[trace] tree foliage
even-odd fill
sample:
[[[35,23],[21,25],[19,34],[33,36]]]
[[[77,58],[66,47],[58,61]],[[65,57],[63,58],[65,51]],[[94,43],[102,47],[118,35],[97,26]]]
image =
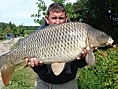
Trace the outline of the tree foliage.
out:
[[[81,21],[89,24],[96,28],[97,28],[106,32],[110,35],[112,35],[114,39],[118,40],[118,38],[116,39],[116,37],[118,33],[118,6],[117,8],[118,2],[115,1],[117,0],[97,0],[97,3],[96,0],[77,0],[79,1],[73,4],[74,11],[77,15],[79,13],[80,15],[76,18],[71,20],[73,21],[78,20],[76,21]]]
[[[45,4],[44,0],[38,0],[36,4],[37,5],[38,10],[36,14],[32,14],[31,17],[35,17],[34,21],[36,23],[42,24],[44,19],[44,15],[46,15],[46,9],[47,9],[47,6]],[[43,15],[43,16],[42,15]],[[41,17],[42,16],[42,17]]]
[[[5,39],[6,35],[10,33],[11,34],[12,34],[16,37],[21,36],[25,36],[25,35],[30,33],[37,29],[39,27],[35,26],[25,26],[21,25],[17,26],[13,23],[11,22],[7,23],[0,23],[0,40],[1,40]]]
[[[66,0],[51,0],[51,1],[59,3],[64,4]]]

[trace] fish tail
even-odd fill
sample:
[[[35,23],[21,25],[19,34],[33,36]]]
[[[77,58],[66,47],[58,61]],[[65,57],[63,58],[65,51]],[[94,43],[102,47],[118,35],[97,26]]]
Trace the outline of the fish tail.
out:
[[[0,70],[2,68],[6,61],[6,55],[4,54],[0,56]]]
[[[1,74],[3,82],[5,86],[8,86],[10,80],[12,75],[15,68],[15,66],[13,66],[10,62],[6,62],[8,63],[5,63],[3,67],[1,69]]]

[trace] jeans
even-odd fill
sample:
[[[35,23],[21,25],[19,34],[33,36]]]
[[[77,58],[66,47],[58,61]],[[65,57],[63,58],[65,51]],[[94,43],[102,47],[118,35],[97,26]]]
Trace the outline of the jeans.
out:
[[[35,85],[35,89],[78,89],[76,80],[74,79],[66,83],[62,84],[54,84],[48,83],[42,80],[38,77],[36,80]]]

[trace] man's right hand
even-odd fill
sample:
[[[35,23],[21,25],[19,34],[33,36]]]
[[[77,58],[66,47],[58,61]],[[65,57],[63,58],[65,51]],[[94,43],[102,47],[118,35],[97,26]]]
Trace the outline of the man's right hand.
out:
[[[41,61],[39,62],[36,57],[32,57],[30,58],[25,58],[25,62],[27,65],[32,67],[39,66],[43,65],[43,62]]]

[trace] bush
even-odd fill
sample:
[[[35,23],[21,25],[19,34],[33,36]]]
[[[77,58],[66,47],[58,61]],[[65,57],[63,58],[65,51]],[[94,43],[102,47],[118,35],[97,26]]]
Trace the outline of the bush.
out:
[[[78,85],[79,89],[96,89],[94,88],[101,89],[118,89],[118,80],[117,82],[118,78],[118,57],[117,59],[118,55],[118,50],[117,50],[114,48],[110,48],[106,50],[98,50],[96,54],[95,52],[96,60],[96,62],[94,66],[90,67],[86,66],[85,68],[79,69],[77,77]]]

